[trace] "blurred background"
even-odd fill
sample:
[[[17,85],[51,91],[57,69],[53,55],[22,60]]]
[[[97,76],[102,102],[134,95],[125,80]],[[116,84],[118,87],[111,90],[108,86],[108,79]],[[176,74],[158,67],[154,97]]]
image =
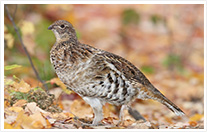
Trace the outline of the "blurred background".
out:
[[[126,5],[104,5],[106,4],[98,5],[78,5],[80,4],[72,5],[51,5],[34,5],[9,5],[8,8],[21,32],[22,39],[32,58],[33,62],[39,73],[42,80],[48,81],[56,77],[55,73],[50,62],[49,55],[50,50],[55,42],[55,37],[53,33],[46,28],[56,20],[64,19],[72,23],[76,30],[80,42],[86,44],[117,54],[127,59],[140,69],[154,85],[165,95],[182,109],[190,117],[196,114],[203,114],[204,80],[204,5],[190,5],[180,4],[163,5],[159,4],[155,5],[134,4]],[[14,75],[23,79],[33,87],[41,86],[40,85],[31,67],[28,59],[19,41],[12,24],[5,13],[4,30],[4,65],[18,64],[23,67],[12,71],[5,71],[5,76],[10,77]],[[150,113],[151,115],[153,111],[146,111],[147,108],[154,109],[159,109],[160,105],[150,105],[147,107],[139,107],[145,103],[143,100],[139,105],[133,104],[133,106],[143,114],[146,119]],[[54,84],[47,83],[50,90],[58,86]],[[170,113],[163,105],[162,109],[166,109],[165,114]],[[155,114],[153,119],[157,118]]]

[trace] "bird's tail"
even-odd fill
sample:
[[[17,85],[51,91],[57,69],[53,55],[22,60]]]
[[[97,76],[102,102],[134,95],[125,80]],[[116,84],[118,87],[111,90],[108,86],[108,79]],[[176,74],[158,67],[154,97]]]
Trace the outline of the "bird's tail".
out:
[[[181,109],[168,99],[162,94],[159,96],[162,96],[161,99],[157,100],[160,102],[170,109],[172,111],[178,116],[184,116],[185,114]]]
[[[158,101],[163,104],[178,116],[184,116],[185,114],[182,110],[167,98],[158,90],[156,88],[152,90],[154,91],[152,92],[151,93],[151,99]]]

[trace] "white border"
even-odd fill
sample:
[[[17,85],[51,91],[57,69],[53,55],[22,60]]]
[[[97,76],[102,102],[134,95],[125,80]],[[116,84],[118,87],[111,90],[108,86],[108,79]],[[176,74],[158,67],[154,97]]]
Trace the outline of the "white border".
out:
[[[206,91],[207,93],[206,86],[206,80],[207,76],[206,72],[206,61],[207,61],[206,57],[206,52],[207,48],[206,43],[206,16],[206,6],[207,2],[204,0],[184,1],[179,0],[173,1],[159,1],[149,0],[132,1],[134,0],[126,1],[121,0],[117,1],[107,1],[109,0],[101,1],[83,1],[85,0],[77,1],[79,0],[73,1],[52,1],[54,0],[48,1],[23,1],[5,0],[1,0],[1,8],[0,6],[1,14],[1,22],[0,20],[1,28],[1,39],[0,50],[1,54],[0,59],[4,60],[4,4],[54,4],[204,4],[204,119],[205,117],[204,124],[204,129],[154,129],[122,129],[124,130],[118,129],[97,129],[83,129],[85,130],[77,129],[17,129],[19,130],[11,129],[4,129],[4,101],[3,103],[4,97],[4,70],[4,62],[5,61],[1,61],[0,69],[1,79],[0,85],[1,87],[0,91],[1,97],[1,103],[0,101],[1,107],[1,116],[0,114],[1,122],[0,127],[1,131],[164,131],[164,132],[168,131],[172,132],[173,131],[190,131],[188,132],[197,131],[206,131]]]
[[[206,98],[207,94],[207,81],[206,83],[207,79],[207,69],[206,71],[207,65],[206,67],[207,63],[207,52],[206,54],[207,50],[207,44],[206,46],[207,42],[207,36],[206,31],[207,33],[206,29],[207,31],[207,24],[206,26],[207,22],[207,8],[206,10],[207,6],[207,0],[204,5],[204,129],[207,130],[207,120],[206,122],[207,116],[206,112],[207,108],[207,104],[206,106],[207,100],[207,96]]]
[[[90,1],[84,0],[70,0],[66,1],[66,0],[59,1],[55,0],[51,0],[50,2],[49,0],[49,4],[205,4],[206,1],[204,0],[185,1],[181,0],[167,1],[163,1],[147,0],[129,0],[125,0],[113,1],[115,0],[110,1],[106,0],[105,1],[93,0],[95,1],[88,0]],[[26,0],[24,1],[20,0],[22,1],[6,0],[1,0],[1,3],[4,4],[48,4],[48,1],[43,0],[41,1],[39,0],[35,1],[29,0],[31,1]]]

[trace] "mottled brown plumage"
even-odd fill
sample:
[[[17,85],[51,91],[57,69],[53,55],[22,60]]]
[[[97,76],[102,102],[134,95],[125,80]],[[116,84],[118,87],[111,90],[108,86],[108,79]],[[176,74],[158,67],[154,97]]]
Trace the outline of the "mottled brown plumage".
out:
[[[151,99],[156,100],[167,106],[171,110],[177,115],[181,116],[185,114],[179,108],[156,89],[139,69],[138,69],[131,63],[125,59],[117,55],[108,52],[103,50],[97,49],[91,46],[85,44],[81,44],[77,39],[75,30],[72,25],[68,22],[63,20],[58,20],[51,25],[48,29],[52,30],[56,37],[56,42],[52,48],[50,52],[50,58],[53,65],[57,74],[60,79],[68,88],[68,89],[72,90],[81,96],[93,109],[95,116],[93,123],[95,126],[101,121],[103,117],[102,112],[102,106],[107,102],[119,106],[121,105],[120,118],[122,118],[123,109],[127,108],[134,99]]]

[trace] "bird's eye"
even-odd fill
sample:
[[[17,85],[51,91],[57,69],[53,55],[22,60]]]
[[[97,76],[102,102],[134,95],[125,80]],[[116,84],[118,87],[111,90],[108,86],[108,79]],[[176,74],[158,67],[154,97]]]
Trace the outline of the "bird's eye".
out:
[[[59,26],[62,28],[63,28],[66,26],[64,25]]]

